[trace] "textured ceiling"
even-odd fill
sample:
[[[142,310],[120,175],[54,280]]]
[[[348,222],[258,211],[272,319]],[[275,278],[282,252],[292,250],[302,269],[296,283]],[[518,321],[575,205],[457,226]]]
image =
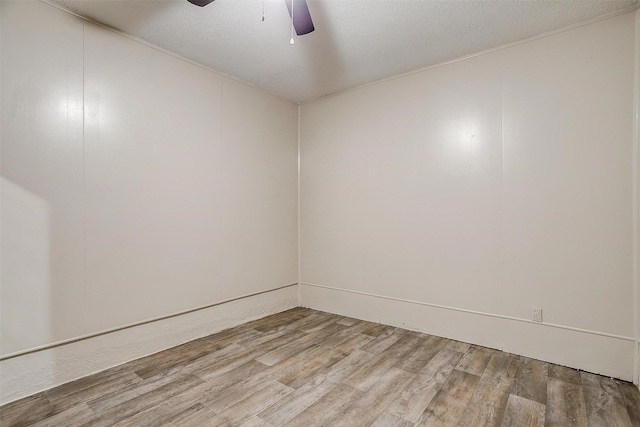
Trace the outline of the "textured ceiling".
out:
[[[289,15],[283,0],[217,0],[202,9],[182,0],[49,0],[61,7],[103,23],[197,62],[250,83],[272,94],[301,103],[377,80],[512,42],[637,5],[639,0],[480,1],[426,0],[307,0],[316,29],[313,33],[296,38],[294,46],[289,44],[291,31]],[[265,10],[265,22],[261,21],[263,6]]]

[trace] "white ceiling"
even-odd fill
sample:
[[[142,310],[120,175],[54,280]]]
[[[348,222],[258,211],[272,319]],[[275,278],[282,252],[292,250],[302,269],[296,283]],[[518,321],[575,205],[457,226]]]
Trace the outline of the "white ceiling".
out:
[[[300,103],[381,79],[519,40],[637,5],[639,0],[557,0],[551,1],[533,0],[485,1],[423,0],[307,0],[316,31],[297,38],[294,45],[289,44],[291,30],[289,17],[284,0],[218,0],[201,9],[183,0],[50,0],[63,8],[98,21],[214,69],[248,82],[272,94]],[[265,22],[261,21],[263,3],[265,10]]]

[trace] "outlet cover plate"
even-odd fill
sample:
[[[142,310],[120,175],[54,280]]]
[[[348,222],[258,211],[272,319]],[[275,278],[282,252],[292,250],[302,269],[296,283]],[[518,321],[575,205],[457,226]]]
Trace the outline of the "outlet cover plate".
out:
[[[542,308],[532,307],[532,320],[535,322],[541,323],[542,321]]]

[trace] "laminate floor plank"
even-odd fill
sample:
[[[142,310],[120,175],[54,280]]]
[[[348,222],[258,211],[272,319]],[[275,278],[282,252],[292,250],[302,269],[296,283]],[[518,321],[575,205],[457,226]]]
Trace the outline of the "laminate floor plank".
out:
[[[383,374],[396,364],[404,355],[410,352],[418,343],[418,338],[411,336],[407,336],[401,338],[381,353],[376,356],[355,372],[349,377],[342,382],[362,391],[365,391],[379,380]]]
[[[482,347],[472,346],[465,354],[457,366],[456,369],[481,377],[491,357],[495,351],[487,348]]]
[[[371,342],[375,338],[369,335],[358,333],[348,339],[332,347],[336,350],[342,351],[348,353],[357,350],[361,350],[363,346],[364,346]]]
[[[7,404],[0,407],[0,425],[5,426],[13,426],[28,425],[46,417],[62,411],[62,409],[56,411],[51,408],[50,402],[45,393],[39,393]],[[38,418],[37,413],[43,414]]]
[[[446,340],[448,341],[446,345],[446,347],[454,351],[465,353],[472,347],[472,345],[467,343],[462,342],[453,340]]]
[[[559,365],[549,364],[548,373],[548,378],[552,378],[560,380],[577,385],[581,385],[581,378],[580,371],[574,369]]]
[[[145,379],[155,376],[163,371],[168,369],[176,363],[187,362],[198,357],[200,355],[204,355],[223,348],[216,343],[202,339],[198,339],[149,356],[148,363],[136,370],[135,373],[142,378]]]
[[[346,317],[345,317],[340,320],[337,322],[346,326],[353,326],[360,321],[357,319]]]
[[[336,323],[343,318],[337,315],[332,315],[327,317],[305,325],[297,328],[296,329],[307,333],[314,332],[318,331],[327,327],[331,325],[337,324],[336,326],[345,328],[348,326]]]
[[[255,359],[268,366],[272,366],[283,360],[296,355],[306,349],[316,345],[313,339],[307,339],[302,342],[298,340],[288,343],[273,350]]]
[[[490,352],[491,358],[483,372],[475,392],[468,404],[459,423],[459,426],[479,427],[484,426],[500,426],[503,418],[511,390],[515,381],[519,358],[516,356],[503,354],[495,352]],[[461,366],[461,361],[456,369]]]
[[[255,360],[249,360],[249,361],[219,375],[214,377],[210,377],[206,381],[216,384],[218,390],[220,391],[232,386],[240,382],[248,379],[265,371],[269,367]]]
[[[311,310],[305,309],[295,308],[290,310],[250,322],[247,325],[251,328],[263,332],[272,331],[281,328],[286,328],[291,323],[306,317],[312,314]]]
[[[478,376],[454,369],[447,379],[447,381],[438,392],[415,425],[420,426],[446,426],[457,425],[463,414],[468,403],[476,389],[478,383],[480,379]]]
[[[423,413],[448,379],[451,373],[464,354],[443,347],[428,363],[419,374],[392,403],[387,410],[391,414],[399,417],[412,423],[417,423]]]
[[[174,365],[171,369],[160,372],[156,375],[174,375],[178,374],[183,375],[193,373],[207,368],[217,363],[234,358],[238,355],[248,350],[245,347],[232,343],[219,350],[204,355],[187,363]]]
[[[357,331],[366,335],[370,335],[374,337],[377,337],[393,329],[392,327],[386,325],[364,321],[359,322],[352,327]]]
[[[365,426],[370,426],[395,398],[412,380],[416,375],[393,367],[386,372],[380,380],[357,399],[352,402],[347,408],[345,412],[336,416],[331,425],[338,427]]]
[[[374,357],[372,354],[356,349],[344,358],[328,368],[328,369],[319,373],[309,381],[322,381],[326,380],[335,383],[341,382],[346,378],[353,374],[357,370],[370,361]]]
[[[257,416],[253,416],[239,426],[242,427],[274,427],[273,425],[263,420]]]
[[[135,384],[124,384],[120,387],[105,393],[94,396],[87,401],[87,404],[97,413],[105,411],[113,407],[159,388],[175,381],[178,378],[171,376],[160,376],[151,378]]]
[[[231,407],[221,412],[212,419],[214,425],[223,426],[236,426],[242,424],[254,415],[268,407],[294,390],[277,382],[272,382],[264,388],[257,391]]]
[[[306,332],[305,339],[307,336],[311,340],[317,342],[333,335],[343,330],[349,328],[334,321],[331,322],[320,327],[315,327],[312,331]]]
[[[623,399],[615,382],[609,378],[603,377],[585,372],[580,372],[586,410],[587,420],[589,426],[613,426],[628,427],[632,426],[630,417]]]
[[[277,342],[276,339],[283,340],[289,339],[290,340],[304,336],[304,333],[294,330],[284,329],[274,332],[269,332],[263,333],[262,337],[256,338],[244,339],[237,342],[237,344],[244,347],[248,349],[252,349],[263,346],[272,341]]]
[[[115,424],[116,427],[137,427],[145,425],[154,424],[158,425],[167,424],[176,414],[180,414],[198,404],[203,404],[206,395],[210,395],[211,392],[219,389],[217,384],[212,382],[203,382],[180,393],[165,399],[156,405],[147,408]]]
[[[91,386],[82,388],[75,392],[70,392],[63,395],[57,394],[55,399],[50,397],[47,390],[45,393],[50,401],[65,407],[70,407],[76,404],[85,403],[90,399],[97,395],[98,396],[121,392],[123,390],[133,389],[138,387],[144,380],[132,372],[127,372],[122,375],[111,379],[107,381],[99,382]]]
[[[257,391],[261,390],[274,382],[273,380],[264,375],[255,375],[236,383],[231,386],[226,388],[220,393],[211,396],[209,400],[205,402],[206,406],[212,409],[217,414],[225,411],[239,402],[245,399],[253,394]]]
[[[624,383],[618,381],[617,384],[627,410],[629,417],[631,421],[634,426],[640,426],[640,395],[637,387],[630,383]]]
[[[225,351],[232,344],[234,339],[254,339],[263,334],[250,330],[245,331],[223,338],[218,341],[213,341],[205,339],[198,340],[197,344],[187,349],[174,349],[171,356],[159,363],[155,363],[139,369],[135,371],[137,375],[144,379],[162,374],[165,374],[182,369],[186,366],[199,359],[210,355],[219,351]]]
[[[295,356],[306,349],[317,345],[322,339],[339,331],[346,327],[342,325],[339,325],[335,324],[329,324],[322,328],[313,328],[313,331],[301,337],[280,346],[260,356],[256,359],[262,363],[272,366],[285,359]]]
[[[516,377],[513,393],[519,396],[527,399],[536,401],[542,404],[546,404],[547,398],[548,364],[538,360],[522,357],[520,363]]]
[[[110,426],[135,415],[147,409],[157,405],[174,396],[203,383],[203,381],[195,376],[189,375],[190,376],[180,377],[164,385],[146,393],[140,395],[130,400],[125,401],[104,411],[97,414],[86,422],[78,423],[79,426],[93,427],[106,426]]]
[[[335,383],[329,381],[325,378],[318,378],[303,385],[287,396],[258,414],[259,418],[275,426],[279,426],[284,425],[313,404],[334,388],[337,387]]]
[[[371,427],[412,427],[414,424],[401,418],[391,414],[387,412],[382,413],[371,425]]]
[[[196,375],[206,380],[220,375],[259,357],[269,352],[294,340],[301,335],[297,332],[286,332],[277,336],[254,347],[251,347],[240,353],[225,358],[215,363],[193,372]]]
[[[437,353],[430,360],[420,372],[426,374],[431,374],[435,372],[440,372],[443,368],[447,368],[447,375],[453,371],[464,355],[464,353],[453,350],[445,346]]]
[[[104,386],[108,387],[112,384],[116,384],[120,381],[125,381],[137,378],[140,380],[141,378],[134,374],[132,369],[123,369],[113,368],[105,371],[90,375],[45,391],[44,393],[51,403],[74,395],[81,399],[82,394],[86,392],[90,395]],[[71,401],[75,398],[71,397],[68,401]],[[132,364],[138,362],[134,361]]]
[[[388,348],[400,339],[401,335],[393,333],[393,331],[389,331],[392,333],[383,334],[375,338],[370,342],[361,348],[364,351],[366,351],[375,355],[379,354]]]
[[[129,427],[169,426],[192,427],[220,426],[273,427],[291,426],[410,427],[415,425],[488,426],[640,426],[640,393],[634,385],[617,380],[470,344],[393,327],[304,308],[297,308],[230,328],[102,371],[13,402],[0,407],[0,426]]]
[[[218,342],[232,338],[233,342],[237,342],[240,338],[241,334],[248,332],[252,334],[261,333],[250,327],[245,323],[237,326],[226,329],[202,338],[205,341],[214,341]]]
[[[297,320],[290,323],[286,325],[286,330],[297,330],[312,323],[314,323],[320,320],[329,318],[334,315],[328,313],[315,311],[310,315]]]
[[[38,398],[21,405],[16,405],[10,410],[0,410],[0,424],[2,427],[11,426],[28,426],[55,416],[69,408],[55,403],[50,403],[44,394],[40,393]]]
[[[307,357],[316,355],[325,350],[318,346],[314,346],[306,351],[298,354],[298,357],[285,360],[271,367],[264,365],[264,369],[245,375],[245,379],[234,384],[226,388],[214,398],[206,402],[207,406],[214,410],[217,413],[223,412],[237,402],[246,398],[254,392],[274,382],[277,378],[288,374],[297,369],[307,361]],[[253,361],[253,363],[259,364],[261,362]]]
[[[56,427],[64,425],[67,426],[83,423],[95,416],[95,414],[86,403],[82,403],[71,406],[63,411],[32,424],[29,426],[36,427]]]
[[[321,350],[320,354],[306,361],[294,370],[279,378],[278,381],[292,388],[296,389],[306,383],[318,373],[328,368],[341,360],[343,360],[347,353],[339,349],[333,349],[327,350],[322,347],[319,347]]]
[[[587,416],[582,387],[578,385],[554,378],[549,377],[545,418],[545,425],[550,426],[582,426],[587,425]]]
[[[163,418],[154,421],[148,424],[149,427],[174,426],[187,427],[198,427],[207,425],[209,421],[215,417],[215,413],[201,403],[196,403],[181,411],[169,415]]]
[[[345,327],[344,329],[335,333],[329,335],[319,344],[322,346],[328,348],[332,348],[349,340],[357,335],[365,336],[361,334],[349,327]],[[346,326],[337,322],[335,323],[339,325]],[[368,338],[373,339],[373,337],[367,336]]]
[[[447,340],[439,337],[431,336],[427,336],[422,340],[420,341],[412,353],[407,355],[407,356],[399,361],[395,366],[400,369],[418,374],[440,350],[447,344]]]
[[[501,427],[541,427],[545,425],[545,405],[535,401],[524,398],[514,394],[510,394]]]
[[[289,381],[294,381],[296,374],[305,375],[305,369],[307,368],[312,369],[314,364],[319,358],[320,360],[328,354],[326,349],[317,345],[313,345],[298,353],[293,357],[283,360],[277,364],[272,366],[267,370],[267,374],[272,378],[277,380],[281,380],[285,379]]]
[[[329,426],[332,419],[343,412],[354,401],[363,393],[358,390],[343,384],[338,384],[337,386],[288,422],[283,426],[290,427]]]
[[[253,416],[281,399],[294,390],[277,382],[272,382],[265,387],[251,394],[234,405],[218,413],[212,420],[213,425],[222,426],[236,426],[243,423]]]

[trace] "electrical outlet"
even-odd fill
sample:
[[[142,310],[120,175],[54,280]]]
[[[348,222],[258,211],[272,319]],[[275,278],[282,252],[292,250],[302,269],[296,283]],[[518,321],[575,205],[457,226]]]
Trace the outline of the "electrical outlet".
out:
[[[542,309],[540,308],[532,307],[532,320],[535,322],[542,322]]]

